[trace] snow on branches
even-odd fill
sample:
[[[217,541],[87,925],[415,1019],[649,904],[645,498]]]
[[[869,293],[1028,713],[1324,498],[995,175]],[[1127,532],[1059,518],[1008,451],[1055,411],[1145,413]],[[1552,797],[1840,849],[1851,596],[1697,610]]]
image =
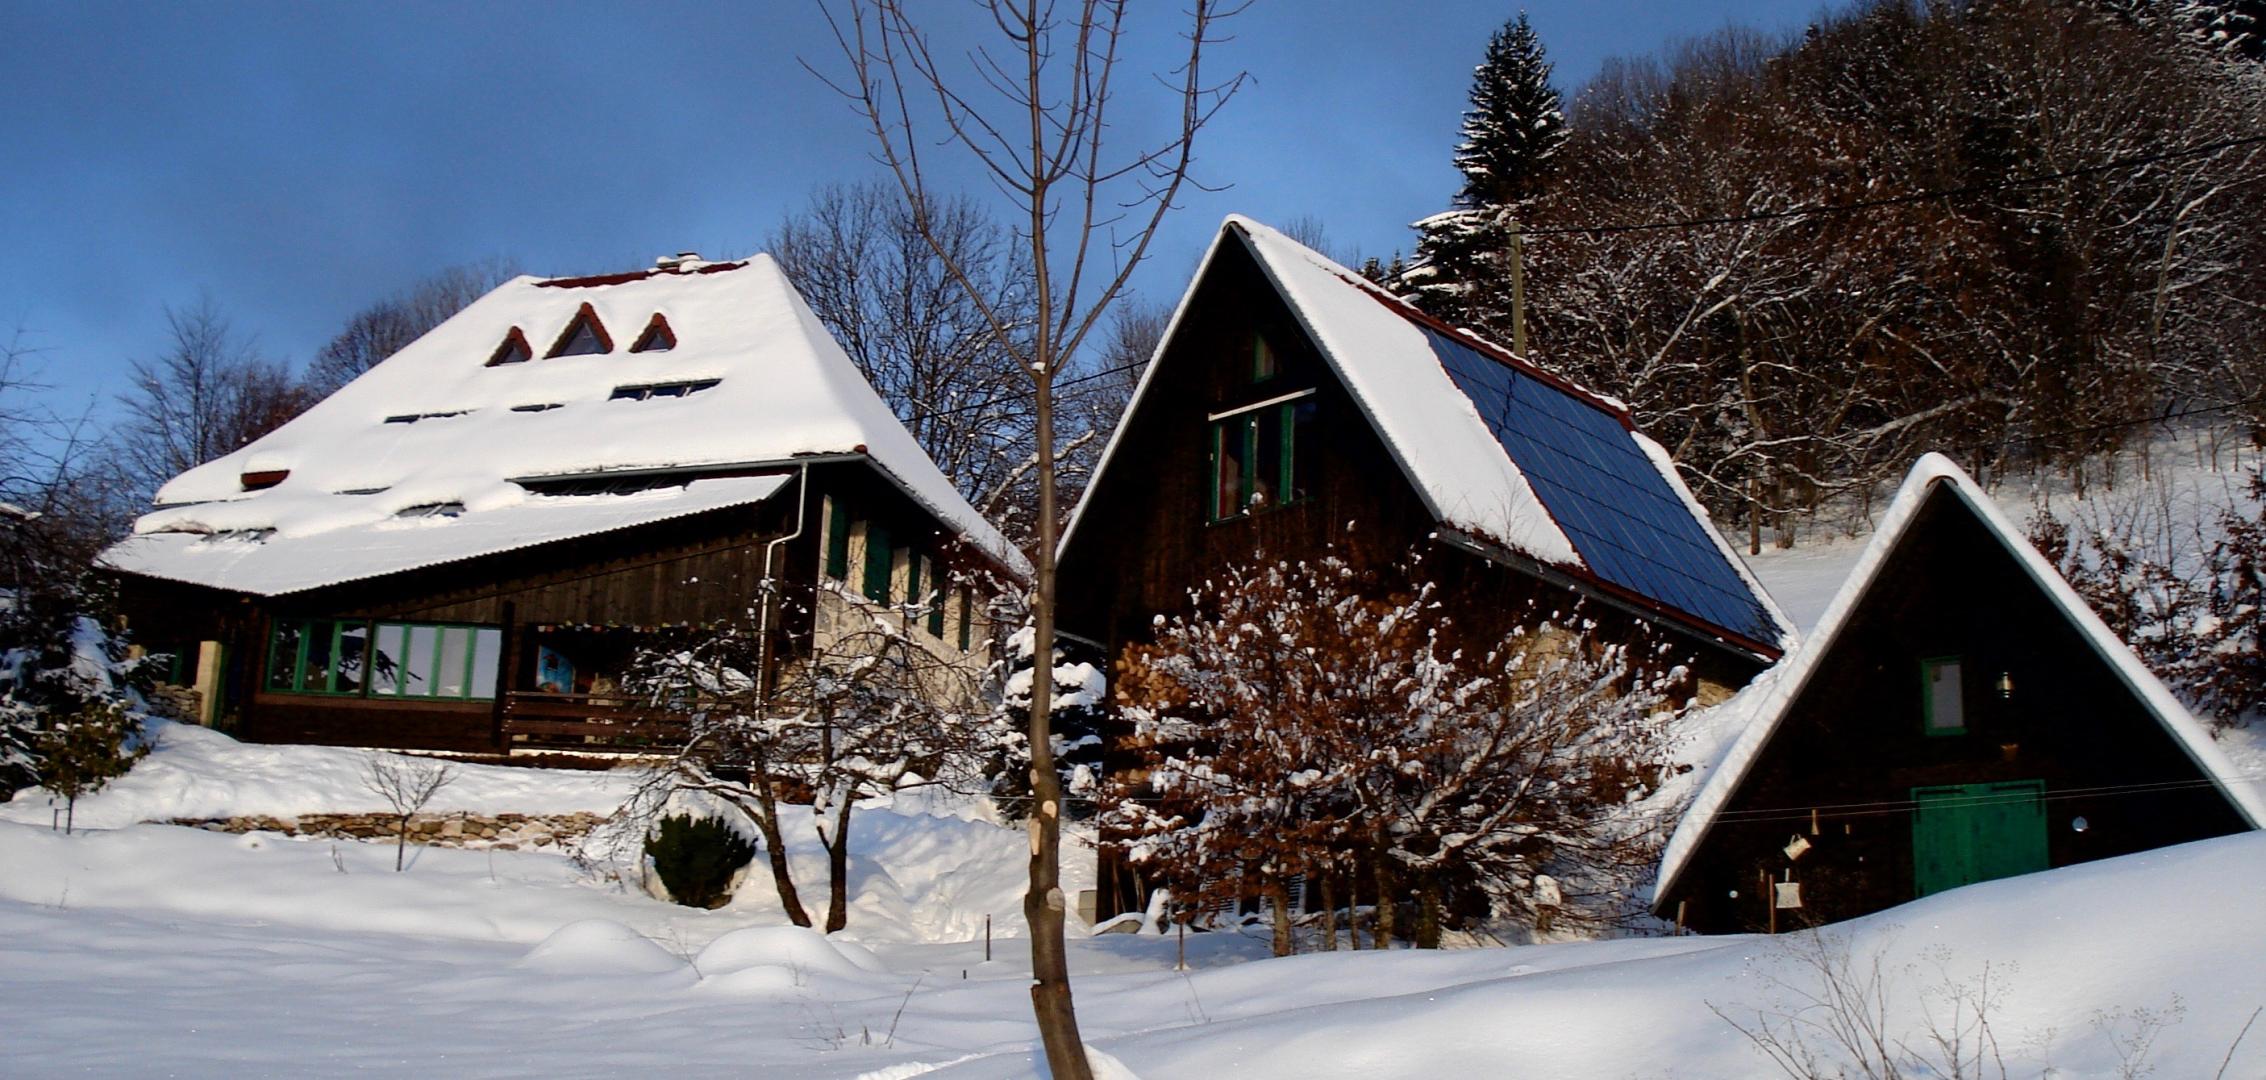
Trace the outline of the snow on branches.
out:
[[[1414,897],[1419,945],[1437,945],[1444,918],[1466,915],[1512,920],[1531,928],[1612,919],[1657,849],[1657,835],[1631,804],[1646,794],[1666,755],[1665,733],[1683,671],[1596,641],[1580,618],[1540,615],[1499,642],[1461,643],[1427,584],[1390,584],[1327,559],[1230,570],[1192,595],[1195,613],[1159,621],[1153,646],[1132,650],[1120,678],[1119,698],[1141,766],[1111,792],[1103,820],[1127,861],[1197,905],[1217,905],[1257,894],[1290,911],[1293,878],[1321,885],[1327,912],[1367,892],[1387,900],[1377,906],[1377,938],[1389,943],[1400,902]],[[1288,919],[1276,919],[1276,951],[1290,951]]]

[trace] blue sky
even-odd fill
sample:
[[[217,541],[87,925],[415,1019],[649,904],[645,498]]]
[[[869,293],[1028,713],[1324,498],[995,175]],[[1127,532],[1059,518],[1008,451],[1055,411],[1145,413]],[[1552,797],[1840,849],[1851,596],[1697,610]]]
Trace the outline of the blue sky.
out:
[[[814,0],[719,5],[687,3],[58,3],[0,0],[0,333],[25,328],[61,409],[107,399],[122,386],[127,362],[163,346],[163,308],[209,295],[269,353],[300,364],[358,308],[442,266],[500,255],[537,274],[641,267],[666,251],[744,254],[819,184],[878,176],[854,117],[800,62],[834,73],[842,67]],[[1457,182],[1449,159],[1473,64],[1514,4],[1258,0],[1213,59],[1253,77],[1201,144],[1200,176],[1226,190],[1189,196],[1136,284],[1153,296],[1175,297],[1222,215],[1235,211],[1276,223],[1307,215],[1324,223],[1333,249],[1385,255],[1410,243],[1406,223],[1444,207]],[[1777,32],[1798,29],[1821,9],[1818,0],[1538,0],[1527,7],[1569,90],[1608,56],[1640,53],[1735,22]],[[1161,35],[1179,4],[1135,0],[1135,31]],[[933,19],[965,21],[973,6],[932,0]],[[1130,61],[1147,71],[1162,66],[1145,36]]]

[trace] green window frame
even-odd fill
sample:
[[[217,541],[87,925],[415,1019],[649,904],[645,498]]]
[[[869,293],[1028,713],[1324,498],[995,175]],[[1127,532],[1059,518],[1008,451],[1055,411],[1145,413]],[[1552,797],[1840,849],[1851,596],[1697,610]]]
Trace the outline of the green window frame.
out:
[[[417,623],[378,620],[322,618],[318,619],[277,619],[271,624],[268,667],[262,687],[266,692],[341,697],[483,701],[494,699],[501,680],[501,627],[462,623]]]
[[[1215,524],[1245,516],[1257,501],[1259,511],[1297,504],[1311,497],[1314,488],[1315,422],[1318,411],[1317,394],[1311,390],[1213,416],[1209,431],[1210,478],[1207,519]]]
[[[828,497],[825,501],[827,521],[827,542],[824,567],[826,575],[838,581],[847,579],[849,570],[850,539],[851,523],[845,508],[838,500]]]
[[[945,628],[945,608],[948,597],[948,582],[934,559],[928,560],[930,578],[928,594],[924,599],[928,606],[926,617],[926,625],[929,635],[942,640]]]
[[[1964,735],[1968,730],[1966,721],[1962,658],[1958,656],[1924,657],[1920,662],[1923,732],[1930,737]]]
[[[862,587],[861,591],[870,600],[885,605],[893,603],[892,584],[894,565],[894,552],[888,530],[869,521],[866,528]]]

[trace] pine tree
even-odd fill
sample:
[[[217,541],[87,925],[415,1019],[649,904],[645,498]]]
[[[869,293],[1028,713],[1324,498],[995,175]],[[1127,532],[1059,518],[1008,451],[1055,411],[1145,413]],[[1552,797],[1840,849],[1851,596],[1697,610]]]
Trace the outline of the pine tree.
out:
[[[1452,209],[1419,222],[1418,266],[1407,275],[1419,306],[1433,315],[1468,325],[1485,325],[1508,315],[1507,290],[1502,286],[1511,256],[1510,226],[1525,207],[1546,192],[1567,133],[1559,92],[1551,85],[1552,67],[1524,12],[1492,35],[1483,64],[1477,68],[1454,159],[1465,180]]]

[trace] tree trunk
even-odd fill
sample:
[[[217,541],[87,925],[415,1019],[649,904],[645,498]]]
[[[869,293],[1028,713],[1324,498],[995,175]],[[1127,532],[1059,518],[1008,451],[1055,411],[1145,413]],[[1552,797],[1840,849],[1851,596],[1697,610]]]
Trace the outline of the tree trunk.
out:
[[[1056,1080],[1092,1080],[1074,1009],[1064,937],[1066,899],[1060,885],[1060,818],[1062,793],[1051,747],[1051,717],[1054,659],[1056,581],[1055,550],[1058,541],[1053,387],[1055,356],[1046,317],[1042,317],[1034,349],[1041,370],[1035,371],[1035,440],[1039,499],[1038,542],[1034,560],[1033,671],[1028,731],[1033,799],[1030,833],[1029,884],[1023,906],[1032,941],[1032,1003],[1051,1074]],[[1040,312],[1052,314],[1044,240],[1048,205],[1042,188],[1031,200],[1031,223]],[[1041,139],[1034,120],[1034,146]]]
[[[794,884],[782,837],[774,817],[767,814],[751,815],[762,838],[775,886],[784,912],[794,925],[808,928],[813,924],[799,899],[799,894]]]
[[[1322,906],[1322,951],[1337,951],[1337,924],[1335,903],[1334,870],[1326,869],[1319,874],[1320,901]]]
[[[846,791],[838,809],[831,842],[828,846],[829,862],[829,903],[825,932],[830,934],[843,929],[846,924],[846,907],[848,832],[854,802]]]
[[[1374,866],[1374,877],[1376,896],[1374,934],[1374,948],[1380,950],[1390,949],[1393,943],[1396,917],[1395,909],[1397,900],[1388,856],[1380,852],[1377,856]]]
[[[1292,955],[1295,951],[1292,918],[1290,908],[1290,893],[1285,880],[1280,875],[1270,875],[1266,880],[1265,891],[1272,907],[1272,943],[1273,955],[1279,957]]]
[[[1427,872],[1420,878],[1418,922],[1415,931],[1415,943],[1418,948],[1429,949],[1439,949],[1441,942],[1441,889],[1436,875]]]
[[[405,863],[405,855],[406,837],[409,826],[409,816],[403,816],[398,823],[397,836],[397,851],[396,872],[403,872]]]

